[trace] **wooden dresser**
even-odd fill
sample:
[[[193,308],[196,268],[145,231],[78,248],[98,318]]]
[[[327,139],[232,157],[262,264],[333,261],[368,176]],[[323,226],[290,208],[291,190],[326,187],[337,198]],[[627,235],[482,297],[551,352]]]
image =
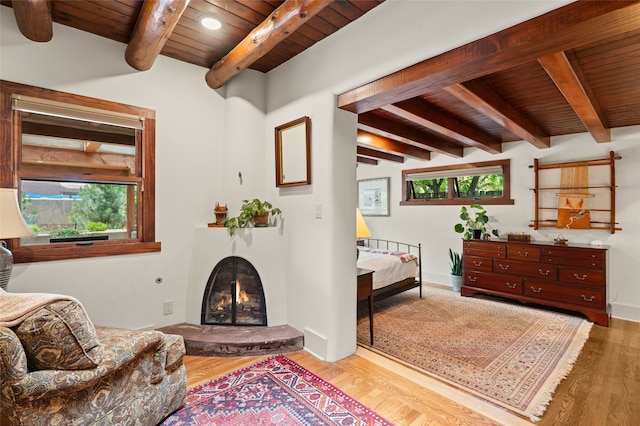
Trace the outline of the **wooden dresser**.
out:
[[[609,307],[607,297],[607,266],[608,248],[576,244],[566,245],[558,245],[551,243],[533,242],[529,243],[498,240],[464,240],[463,245],[463,270],[464,282],[461,293],[464,297],[479,293],[483,293],[515,299],[525,303],[535,303],[580,312],[599,325],[608,326],[609,316]]]

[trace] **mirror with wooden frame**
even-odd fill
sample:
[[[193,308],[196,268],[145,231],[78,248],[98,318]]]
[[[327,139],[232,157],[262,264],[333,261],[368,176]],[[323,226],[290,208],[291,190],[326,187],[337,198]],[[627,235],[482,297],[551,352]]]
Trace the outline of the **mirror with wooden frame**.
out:
[[[276,179],[276,186],[281,187],[307,185],[311,183],[310,150],[310,141],[311,125],[310,118],[305,116],[282,125],[275,128]]]

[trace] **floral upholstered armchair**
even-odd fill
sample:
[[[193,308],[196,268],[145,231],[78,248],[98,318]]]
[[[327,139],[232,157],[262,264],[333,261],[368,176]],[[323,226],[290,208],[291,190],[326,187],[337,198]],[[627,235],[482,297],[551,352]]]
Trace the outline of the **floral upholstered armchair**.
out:
[[[182,336],[170,335],[155,331],[137,331],[93,326],[81,304],[76,299],[54,295],[7,293],[0,289],[0,425],[111,425],[115,424],[156,425],[174,411],[184,405],[186,389],[186,373],[182,361],[185,349]]]

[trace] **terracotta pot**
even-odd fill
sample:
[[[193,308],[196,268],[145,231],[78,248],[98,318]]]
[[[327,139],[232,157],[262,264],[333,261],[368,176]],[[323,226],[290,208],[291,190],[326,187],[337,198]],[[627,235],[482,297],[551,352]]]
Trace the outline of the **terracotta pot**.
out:
[[[254,215],[254,225],[257,227],[264,227],[268,226],[268,224],[269,212],[266,213],[262,215]]]

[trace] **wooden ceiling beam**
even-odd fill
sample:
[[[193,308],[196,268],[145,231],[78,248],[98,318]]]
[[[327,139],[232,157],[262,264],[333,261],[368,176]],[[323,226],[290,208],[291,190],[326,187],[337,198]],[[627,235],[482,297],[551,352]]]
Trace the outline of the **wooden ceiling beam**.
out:
[[[142,6],[125,52],[125,60],[132,67],[143,72],[150,69],[172,33],[176,25],[187,7],[189,0],[145,0]]]
[[[358,128],[418,147],[453,157],[460,158],[463,156],[463,148],[454,146],[453,144],[443,139],[407,126],[401,123],[390,120],[384,119],[372,113],[358,114]]]
[[[558,52],[538,58],[538,61],[571,106],[585,126],[597,142],[611,142],[611,133],[595,96],[575,55],[570,54],[571,59],[563,52]]]
[[[126,175],[132,175],[135,168],[135,156],[123,154],[103,153],[95,153],[47,147],[41,147],[25,145],[22,149],[22,163],[36,165],[32,166],[37,170],[38,164],[44,167],[58,166],[79,168],[113,170],[127,171]]]
[[[51,40],[53,35],[51,8],[51,2],[48,0],[21,0],[19,1],[13,1],[12,4],[17,25],[21,33],[30,40],[38,42],[47,42]]]
[[[394,152],[405,156],[423,160],[430,160],[430,152],[423,148],[404,143],[370,132],[363,130],[357,130],[357,144],[368,146],[374,149],[381,150],[388,152]]]
[[[361,146],[357,146],[357,155],[361,156],[372,157],[389,161],[400,163],[404,163],[404,157],[397,155],[385,152],[380,151],[370,148]]]
[[[356,157],[357,163],[360,163],[374,165],[378,165],[379,161],[375,159],[370,158],[366,157],[358,156]]]
[[[418,98],[384,106],[381,109],[422,126],[430,129],[469,146],[478,148],[493,154],[497,154],[502,152],[501,141],[497,138],[456,119],[450,115],[444,113],[427,103]]]
[[[632,1],[582,1],[574,2],[545,14],[421,62],[339,95],[338,107],[356,113],[362,113],[380,108],[384,105],[410,99],[430,91],[435,91],[454,84],[475,79],[524,64],[551,53],[564,51],[636,30],[640,19],[640,0]]]
[[[480,80],[473,80],[460,84],[456,84],[443,88],[449,93],[487,117],[491,119],[524,140],[529,142],[539,148],[550,148],[550,136],[536,125],[529,120],[515,108],[501,97],[490,87]]]
[[[278,7],[271,15],[255,28],[235,47],[208,71],[205,78],[208,85],[214,89],[222,87],[228,81],[262,57],[306,22],[331,3],[332,0],[287,0]]]

